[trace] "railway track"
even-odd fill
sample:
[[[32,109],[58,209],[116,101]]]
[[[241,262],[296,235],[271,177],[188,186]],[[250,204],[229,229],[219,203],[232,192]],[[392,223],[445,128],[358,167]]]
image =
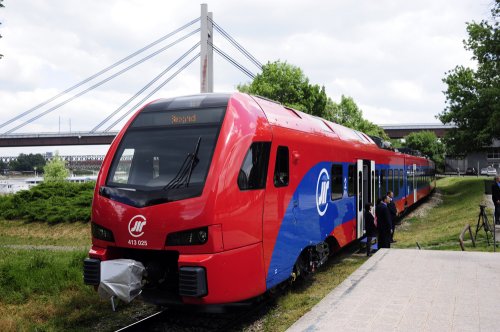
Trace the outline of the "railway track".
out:
[[[240,331],[254,322],[264,315],[274,304],[274,298],[266,298],[258,301],[257,303],[243,307],[231,308],[224,313],[214,313],[194,312],[189,310],[189,308],[168,308],[157,312],[141,320],[120,329],[115,332],[149,331],[159,332],[168,331],[179,332],[192,331],[203,332],[226,331]]]
[[[243,306],[231,307],[226,307],[224,311],[217,313],[212,313],[202,312],[198,309],[191,307],[178,307],[166,308],[155,313],[141,320],[115,331],[126,332],[138,331],[169,332],[188,332],[243,331],[262,331],[259,322],[270,310],[276,306],[276,299],[283,295],[291,287],[286,287],[275,292],[266,294],[252,303],[247,304]],[[341,250],[336,256],[331,258],[331,262],[355,254],[359,249],[359,244],[355,242]],[[296,285],[303,288],[304,282],[300,282]],[[305,287],[314,287],[314,284]]]

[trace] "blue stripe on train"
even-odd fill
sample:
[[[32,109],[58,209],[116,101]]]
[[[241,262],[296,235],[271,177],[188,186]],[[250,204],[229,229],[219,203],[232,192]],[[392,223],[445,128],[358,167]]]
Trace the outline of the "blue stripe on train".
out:
[[[266,285],[268,289],[289,278],[296,260],[305,247],[323,241],[332,232],[334,228],[356,217],[355,204],[355,196],[347,197],[347,168],[350,163],[342,163],[344,179],[344,193],[342,199],[331,201],[331,186],[330,182],[332,162],[321,162],[313,167],[303,178],[297,188],[288,206],[283,219],[273,252],[266,280]]]
[[[355,196],[348,197],[347,189],[348,179],[348,166],[353,163],[341,163],[343,168],[343,197],[338,200],[332,201],[330,195],[331,191],[330,184],[331,171],[333,162],[322,162],[315,165],[303,178],[297,188],[286,210],[274,248],[266,281],[266,285],[268,289],[289,278],[296,260],[304,248],[322,241],[337,227],[344,223],[356,218],[355,203]],[[402,165],[390,165],[376,164],[376,170],[402,169],[404,173],[397,199],[406,196],[407,181],[406,176],[409,168]],[[428,167],[418,167],[422,169],[431,169]],[[383,191],[385,186],[378,190]],[[384,194],[379,191],[379,195]]]

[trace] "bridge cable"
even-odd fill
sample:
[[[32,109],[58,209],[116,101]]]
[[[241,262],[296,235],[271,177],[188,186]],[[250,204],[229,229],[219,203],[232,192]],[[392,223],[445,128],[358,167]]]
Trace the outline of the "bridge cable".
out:
[[[131,69],[155,56],[169,48],[175,45],[200,31],[200,28],[195,30],[180,38],[166,46],[165,46],[150,54],[138,61],[134,63],[112,75],[101,81],[82,91],[62,102],[52,107],[36,116],[29,119],[23,123],[5,132],[4,134],[9,134],[43,116],[55,110],[86,93],[92,90],[122,74]]]
[[[215,29],[220,32],[223,37],[224,37],[235,47],[260,69],[262,69],[262,63],[261,63],[249,52],[221,27],[219,25],[209,18],[210,22],[214,25]]]
[[[119,112],[150,87],[175,66],[184,59],[194,50],[200,45],[200,41],[191,48],[170,65],[163,71],[152,80],[148,83],[135,94],[113,112],[109,115],[95,127],[89,133],[94,133],[103,125],[107,122]]]
[[[201,18],[196,18],[179,28],[173,31],[131,54],[126,57],[103,69],[97,73],[72,86],[71,87],[56,95],[43,102],[28,110],[1,124],[0,123],[0,128],[2,128],[9,124],[30,113],[44,106],[67,93],[75,89],[99,76],[105,73],[139,54],[163,41],[199,21]]]
[[[199,53],[193,57],[173,74],[164,81],[140,101],[130,109],[117,120],[110,126],[104,131],[107,132],[111,129],[117,124],[121,121],[134,110],[138,107],[142,105],[145,101],[158,91],[169,82],[174,78],[183,70],[189,66],[195,60],[200,57],[200,53]]]
[[[237,61],[221,50],[217,47],[215,45],[211,44],[211,45],[216,52],[224,58],[224,59],[237,68],[252,79],[256,78],[255,77],[255,73],[254,75],[250,70],[246,69],[243,65],[239,64]]]

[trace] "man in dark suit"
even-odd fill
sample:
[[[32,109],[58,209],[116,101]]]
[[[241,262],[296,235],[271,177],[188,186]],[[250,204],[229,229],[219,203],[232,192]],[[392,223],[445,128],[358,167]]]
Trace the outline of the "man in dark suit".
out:
[[[386,193],[390,200],[387,206],[389,210],[391,218],[391,226],[392,224],[391,233],[391,238],[390,242],[392,243],[396,242],[394,239],[394,235],[397,218],[397,209],[394,200],[394,192],[390,191]]]
[[[495,224],[500,224],[500,176],[496,176],[494,182],[492,186],[492,198],[495,208]]]
[[[387,205],[389,202],[389,196],[384,196],[381,201],[377,204],[376,209],[377,224],[378,234],[378,248],[390,248],[391,236],[391,232],[392,226],[390,213]]]

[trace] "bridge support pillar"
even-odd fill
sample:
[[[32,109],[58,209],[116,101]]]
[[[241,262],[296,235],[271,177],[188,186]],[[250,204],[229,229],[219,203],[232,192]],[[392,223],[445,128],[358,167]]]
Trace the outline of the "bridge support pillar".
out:
[[[201,38],[200,51],[200,92],[202,93],[213,92],[213,49],[212,45],[213,41],[213,23],[212,25],[213,14],[208,12],[207,4],[201,4],[200,34]]]

